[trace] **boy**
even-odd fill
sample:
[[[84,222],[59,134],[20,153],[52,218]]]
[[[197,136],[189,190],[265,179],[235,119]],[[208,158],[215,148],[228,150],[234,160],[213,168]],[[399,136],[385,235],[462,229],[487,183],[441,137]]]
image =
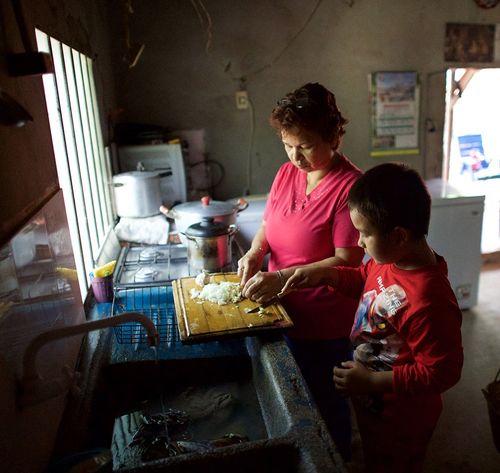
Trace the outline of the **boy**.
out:
[[[461,337],[461,312],[447,278],[447,263],[430,248],[426,240],[429,224],[431,199],[419,174],[402,164],[386,163],[370,169],[353,186],[349,194],[349,206],[352,222],[360,234],[359,243],[372,258],[359,268],[325,268],[303,267],[296,269],[286,282],[283,292],[298,288],[326,284],[344,293],[360,299],[351,335],[355,360],[342,362],[341,367],[335,367],[333,377],[337,389],[352,399],[362,440],[366,472],[421,472],[426,449],[442,409],[441,393],[456,384],[460,377],[463,360]]]

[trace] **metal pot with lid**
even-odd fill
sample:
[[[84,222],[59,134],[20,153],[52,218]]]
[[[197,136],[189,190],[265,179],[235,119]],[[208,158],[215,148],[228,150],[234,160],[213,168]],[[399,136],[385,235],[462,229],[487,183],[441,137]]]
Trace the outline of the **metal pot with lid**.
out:
[[[175,206],[169,210],[164,207],[160,209],[166,216],[174,219],[176,227],[180,234],[182,243],[187,244],[185,237],[186,230],[193,224],[201,222],[203,218],[209,217],[213,218],[214,222],[222,222],[227,226],[236,224],[236,217],[238,213],[244,210],[248,207],[248,203],[243,199],[239,199],[238,203],[234,204],[230,202],[211,200],[210,196],[205,196],[200,199],[202,200],[183,203]]]
[[[162,203],[160,185],[160,178],[166,175],[166,173],[151,171],[132,171],[114,175],[112,178],[117,215],[121,217],[146,217],[155,215],[159,213],[159,207]]]
[[[233,236],[237,230],[237,226],[233,224],[229,225],[219,221],[215,221],[213,217],[203,217],[201,222],[190,225],[183,234],[187,238],[188,260],[190,269],[195,272],[199,272],[203,270],[210,272],[218,272],[223,270],[231,264],[232,251],[231,253],[231,241]]]

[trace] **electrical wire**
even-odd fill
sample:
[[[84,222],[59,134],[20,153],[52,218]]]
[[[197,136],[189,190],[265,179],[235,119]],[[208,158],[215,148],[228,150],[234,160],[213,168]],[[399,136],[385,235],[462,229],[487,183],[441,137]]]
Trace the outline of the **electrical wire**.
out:
[[[253,148],[255,129],[255,116],[254,109],[252,101],[248,97],[248,103],[250,115],[250,137],[248,150],[247,161],[247,188],[243,195],[249,195],[251,190],[252,178],[252,158]]]
[[[245,84],[248,77],[256,76],[265,70],[273,66],[282,56],[285,52],[301,34],[309,24],[319,8],[323,1],[324,0],[318,0],[315,6],[302,26],[294,35],[291,39],[274,58],[271,62],[238,79],[241,83]],[[252,158],[255,129],[255,115],[252,101],[248,98],[250,117],[250,136],[247,159],[247,187],[242,194],[247,195],[251,193],[253,172],[252,174]],[[228,72],[230,67],[225,67]]]
[[[212,43],[212,39],[213,35],[212,30],[212,25],[213,25],[211,17],[202,0],[191,0],[191,3],[197,14],[199,20],[202,27],[207,23],[206,30],[207,40],[205,48],[206,53],[208,54]]]
[[[241,84],[245,84],[248,77],[255,76],[274,65],[297,39],[311,22],[317,11],[323,2],[323,0],[318,0],[304,23],[272,60],[268,63],[248,74],[238,77],[231,77],[235,80],[238,80],[242,90],[247,90]],[[247,185],[244,194],[246,195],[250,193],[252,181],[252,158],[255,128],[255,116],[253,104],[250,99],[248,99],[250,118],[250,137],[247,156]],[[206,22],[206,26],[207,41],[205,49],[208,54],[212,41],[212,19],[202,0],[191,0],[191,3],[196,12],[201,25],[204,26]],[[230,73],[231,60],[224,68],[224,72]],[[350,8],[354,4],[354,0],[343,0]],[[201,163],[197,163],[192,166],[195,166]]]
[[[323,0],[318,0],[315,6],[302,26],[293,36],[291,39],[274,58],[272,61],[256,70],[246,75],[246,77],[254,76],[262,72],[268,68],[274,65],[282,56],[285,52],[293,43],[300,35],[305,29],[311,21],[315,14],[318,9],[323,2]]]
[[[225,176],[225,170],[222,164],[215,160],[209,159],[204,160],[196,162],[197,163],[189,164],[188,167],[190,170],[198,166],[204,166],[208,171],[210,175],[210,181],[207,187],[197,187],[196,190],[203,191],[210,191],[217,186],[222,182]],[[215,165],[218,169],[220,174],[216,182],[213,181],[213,175],[211,167],[211,166]]]

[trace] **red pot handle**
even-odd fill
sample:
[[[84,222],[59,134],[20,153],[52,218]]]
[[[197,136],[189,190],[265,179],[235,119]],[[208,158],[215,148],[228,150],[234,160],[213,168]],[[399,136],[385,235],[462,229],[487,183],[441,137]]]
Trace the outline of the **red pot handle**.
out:
[[[248,203],[244,198],[240,198],[238,201],[238,208],[237,212],[241,212],[241,211],[246,209],[247,208],[249,204]]]

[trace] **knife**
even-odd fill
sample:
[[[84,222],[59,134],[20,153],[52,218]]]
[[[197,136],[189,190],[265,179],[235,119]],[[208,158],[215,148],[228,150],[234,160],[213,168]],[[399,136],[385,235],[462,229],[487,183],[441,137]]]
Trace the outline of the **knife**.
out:
[[[280,297],[284,295],[281,291],[278,294],[268,301],[246,312],[247,313],[254,313],[258,312],[262,309],[264,309],[271,305],[279,302],[280,301]]]
[[[279,301],[277,297],[275,297],[265,303],[262,304],[250,310],[246,311],[246,313],[254,313],[258,312],[262,309],[264,309],[273,304]]]

